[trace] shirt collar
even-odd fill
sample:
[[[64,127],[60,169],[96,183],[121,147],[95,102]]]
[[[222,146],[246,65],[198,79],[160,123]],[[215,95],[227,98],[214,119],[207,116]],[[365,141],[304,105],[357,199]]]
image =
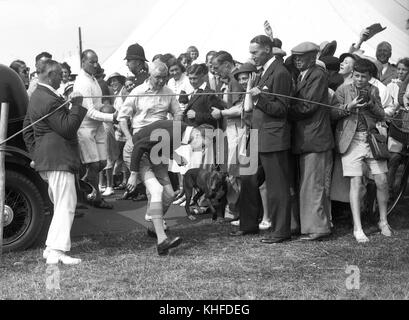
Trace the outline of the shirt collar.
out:
[[[56,90],[51,86],[47,84],[40,82],[38,82],[38,85],[40,85],[44,87],[45,87],[51,91],[56,95],[59,97],[62,97],[58,91]]]
[[[156,93],[160,92],[163,88],[162,88],[159,90],[155,90],[153,89],[151,84],[149,80],[149,79],[150,78],[146,79],[144,83],[142,84],[143,88],[142,86],[143,91],[148,93],[149,92],[156,92]]]
[[[87,77],[93,79],[91,80],[97,81],[95,77],[92,75],[91,75],[88,73],[83,69],[81,69],[80,72]]]
[[[271,65],[276,59],[276,57],[274,56],[269,60],[267,61],[263,67],[263,76],[264,74]]]

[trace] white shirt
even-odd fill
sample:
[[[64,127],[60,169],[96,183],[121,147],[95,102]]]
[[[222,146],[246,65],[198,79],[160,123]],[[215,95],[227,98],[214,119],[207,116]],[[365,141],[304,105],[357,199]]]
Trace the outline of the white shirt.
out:
[[[168,81],[168,85],[167,85],[174,93],[179,94],[183,91],[187,94],[189,94],[193,92],[193,88],[190,83],[189,79],[186,74],[183,73],[180,79],[176,81],[174,78],[172,78]]]
[[[66,83],[61,82],[60,86],[58,90],[59,94],[62,95],[63,95],[65,90],[68,85],[73,84],[73,82],[69,81]]]
[[[272,58],[265,63],[265,65],[263,65],[263,71],[262,75],[263,77],[265,73],[271,65],[276,59],[276,58],[274,55]]]
[[[126,99],[118,114],[117,121],[127,121],[128,118],[132,120],[133,135],[138,132],[138,131],[152,123],[161,120],[166,120],[169,112],[175,117],[177,116],[181,119],[182,113],[180,106],[175,96],[155,96],[155,94],[175,94],[169,87],[165,86],[159,90],[153,90],[149,81],[149,79],[142,84],[134,89]],[[149,96],[132,97],[132,95],[141,95],[144,94],[153,94]]]
[[[83,105],[88,111],[86,116],[85,116],[80,128],[98,127],[103,122],[113,122],[113,114],[104,113],[99,110],[102,108],[102,91],[95,77],[90,75],[82,69],[81,70],[78,75],[74,84],[73,91],[79,93],[84,96],[91,96],[94,98],[83,98]]]
[[[401,81],[397,79],[393,79],[387,86],[387,89],[393,100],[394,105],[398,104],[398,96],[400,88],[399,83],[400,85]]]

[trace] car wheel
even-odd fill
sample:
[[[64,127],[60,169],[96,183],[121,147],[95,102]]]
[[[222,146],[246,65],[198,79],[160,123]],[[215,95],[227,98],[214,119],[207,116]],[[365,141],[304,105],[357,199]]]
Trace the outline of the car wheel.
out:
[[[24,175],[14,171],[6,171],[5,200],[5,204],[3,238],[3,251],[8,251],[23,250],[28,248],[33,245],[41,232],[45,216],[43,200],[39,190],[33,182]]]

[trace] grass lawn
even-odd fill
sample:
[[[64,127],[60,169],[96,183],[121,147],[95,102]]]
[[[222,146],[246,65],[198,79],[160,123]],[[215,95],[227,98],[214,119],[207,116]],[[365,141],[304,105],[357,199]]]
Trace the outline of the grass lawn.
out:
[[[232,238],[227,235],[234,228],[229,225],[212,223],[206,219],[194,223],[190,222],[172,229],[170,234],[183,236],[183,244],[164,257],[157,256],[155,241],[147,236],[143,227],[128,234],[103,234],[84,238],[73,242],[72,254],[83,259],[83,264],[73,267],[47,267],[41,256],[42,252],[39,248],[23,252],[4,254],[0,269],[0,299],[195,299],[258,299],[409,299],[409,216],[404,207],[402,211],[392,216],[389,222],[396,232],[394,238],[386,238],[377,233],[371,234],[369,244],[357,244],[353,238],[351,228],[346,224],[337,224],[333,236],[327,240],[313,243],[304,243],[296,240],[278,245],[264,245],[259,242],[263,235]],[[347,275],[346,268],[352,265],[358,267],[360,272],[360,289],[348,290],[346,286]],[[52,274],[59,276],[59,290],[47,289]]]

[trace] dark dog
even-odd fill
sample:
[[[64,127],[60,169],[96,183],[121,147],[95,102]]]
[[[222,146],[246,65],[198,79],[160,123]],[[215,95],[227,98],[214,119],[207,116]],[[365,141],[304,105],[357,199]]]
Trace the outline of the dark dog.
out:
[[[190,207],[194,188],[197,192],[193,198],[193,204],[197,204],[197,200],[204,194],[212,214],[212,219],[217,220],[218,213],[222,217],[224,217],[225,208],[227,203],[227,173],[222,173],[216,170],[210,171],[203,169],[195,168],[187,171],[184,177],[183,185],[186,198],[186,203],[185,207],[188,218],[195,221],[195,217],[191,214]]]

